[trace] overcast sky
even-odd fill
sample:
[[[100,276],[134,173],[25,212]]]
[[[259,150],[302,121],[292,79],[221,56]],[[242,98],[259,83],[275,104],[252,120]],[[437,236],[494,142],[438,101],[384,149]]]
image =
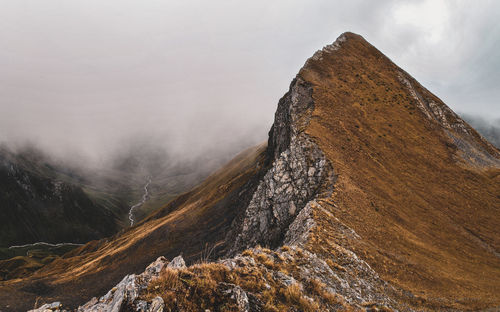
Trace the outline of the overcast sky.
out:
[[[0,140],[14,142],[29,140],[60,154],[84,155],[99,158],[132,138],[152,140],[180,153],[196,154],[208,148],[220,148],[240,142],[251,144],[265,140],[279,99],[286,91],[290,82],[303,64],[315,51],[332,42],[345,30],[359,33],[457,111],[475,114],[491,119],[500,117],[500,1],[331,1],[259,1],[85,0],[1,0],[0,8]]]

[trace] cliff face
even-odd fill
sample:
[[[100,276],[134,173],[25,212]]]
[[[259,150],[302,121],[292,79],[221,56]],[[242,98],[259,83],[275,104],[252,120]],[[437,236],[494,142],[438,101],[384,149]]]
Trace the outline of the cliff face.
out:
[[[59,300],[70,306],[82,305],[80,311],[132,309],[142,311],[178,310],[245,311],[401,310],[482,309],[500,307],[500,298],[497,291],[500,286],[500,243],[498,201],[500,180],[499,151],[489,144],[436,97],[357,34],[346,33],[309,59],[292,83],[288,92],[279,102],[268,144],[244,152],[193,190],[179,197],[135,227],[108,240],[86,245],[34,274],[32,278],[0,286],[0,299],[13,301],[16,296],[34,296],[33,281],[47,286],[46,301]],[[180,253],[191,266],[185,267],[179,256],[170,262],[161,256],[172,258]],[[142,274],[143,267],[156,259]]]
[[[243,222],[234,225],[239,228],[238,233],[229,254],[259,245],[268,246],[275,248],[283,244],[283,240],[290,225],[302,209],[311,201],[319,196],[327,196],[332,190],[334,182],[334,174],[333,169],[323,153],[304,131],[308,124],[314,105],[312,98],[312,89],[300,77],[292,82],[289,92],[279,101],[274,123],[270,132],[267,150],[268,159],[271,163],[270,167],[261,179],[245,210]]]

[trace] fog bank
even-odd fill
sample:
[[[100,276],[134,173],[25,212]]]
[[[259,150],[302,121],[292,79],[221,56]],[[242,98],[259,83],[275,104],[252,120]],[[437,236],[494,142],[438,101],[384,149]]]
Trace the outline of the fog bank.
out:
[[[359,1],[254,1],[245,3],[230,1],[206,1],[56,0],[4,0],[0,10],[0,69],[0,140],[15,146],[29,142],[58,157],[78,163],[100,164],[114,158],[132,145],[139,146],[145,141],[181,158],[232,153],[265,140],[279,99],[286,91],[290,82],[308,57],[346,30],[359,33],[444,100],[452,108],[466,113],[499,118],[500,49],[500,3],[491,1]]]

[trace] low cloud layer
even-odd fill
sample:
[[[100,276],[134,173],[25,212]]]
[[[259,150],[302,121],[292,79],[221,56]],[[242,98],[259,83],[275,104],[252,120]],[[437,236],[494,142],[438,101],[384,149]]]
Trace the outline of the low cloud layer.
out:
[[[279,99],[286,91],[291,80],[308,57],[345,31],[353,31],[362,35],[456,110],[489,118],[499,118],[500,48],[500,3],[493,1],[352,1],[341,3],[334,1],[253,1],[244,3],[233,1],[130,1],[4,0],[0,10],[0,100],[0,140],[12,143],[30,141],[55,154],[69,158],[102,160],[133,142],[153,142],[177,155],[197,156],[208,150],[233,151],[265,140]]]
[[[493,120],[488,120],[479,116],[475,115],[465,114],[460,114],[462,118],[470,124],[474,128],[485,138],[491,143],[495,146],[500,149],[500,118]]]

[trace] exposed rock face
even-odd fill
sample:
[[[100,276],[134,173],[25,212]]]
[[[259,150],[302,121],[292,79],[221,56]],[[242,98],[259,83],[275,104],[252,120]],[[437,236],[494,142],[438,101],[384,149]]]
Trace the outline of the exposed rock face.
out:
[[[271,160],[277,160],[283,152],[289,148],[292,138],[297,136],[309,122],[310,116],[314,108],[314,103],[312,97],[312,87],[297,76],[291,83],[289,91],[280,99],[276,113],[274,122],[269,133],[268,148],[268,153]]]
[[[273,160],[272,165],[259,183],[245,212],[245,216],[238,235],[231,251],[233,253],[258,244],[275,247],[281,244],[288,227],[308,202],[319,196],[323,192],[331,192],[334,181],[333,168],[326,159],[322,152],[303,130],[308,123],[314,106],[312,95],[312,90],[299,76],[292,83],[289,91],[279,102],[273,126],[270,132],[268,154]]]
[[[256,190],[250,203],[247,208],[241,231],[236,241],[232,251],[239,251],[258,244],[275,247],[281,243],[288,227],[301,210],[322,191],[332,187],[333,171],[321,152],[304,133],[293,137],[289,148],[281,153],[280,157],[274,162],[272,167],[263,178]]]
[[[316,224],[312,216],[312,206],[317,204],[315,200],[313,200],[308,202],[304,208],[299,212],[295,219],[290,225],[284,239],[284,245],[302,245],[306,243],[309,236],[310,231]]]

